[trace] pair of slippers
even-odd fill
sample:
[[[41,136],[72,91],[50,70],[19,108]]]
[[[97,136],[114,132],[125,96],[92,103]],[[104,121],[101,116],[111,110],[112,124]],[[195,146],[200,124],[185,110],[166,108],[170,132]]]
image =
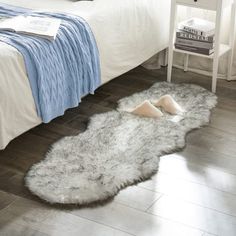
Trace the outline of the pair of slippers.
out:
[[[137,106],[132,110],[130,111],[131,113],[136,115],[143,116],[151,118],[159,118],[163,116],[163,114],[161,110],[158,108],[161,108],[166,112],[172,115],[176,115],[180,114],[184,112],[184,109],[169,95],[163,95],[159,100],[151,102],[152,101],[146,100]]]

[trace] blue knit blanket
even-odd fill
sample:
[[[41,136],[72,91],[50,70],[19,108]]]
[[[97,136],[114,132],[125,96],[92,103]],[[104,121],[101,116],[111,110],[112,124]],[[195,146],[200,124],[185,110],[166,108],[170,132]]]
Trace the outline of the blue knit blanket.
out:
[[[56,13],[34,12],[27,9],[0,4],[0,17],[11,17],[24,14],[24,15],[55,17],[61,19],[62,21],[56,40],[52,42],[46,39],[4,31],[0,31],[0,40],[14,47],[23,55],[27,73],[38,114],[42,119],[46,123],[58,116],[63,115],[66,109],[78,106],[82,96],[93,92],[101,84],[100,72],[99,55],[95,39],[88,24],[80,17],[71,15]]]

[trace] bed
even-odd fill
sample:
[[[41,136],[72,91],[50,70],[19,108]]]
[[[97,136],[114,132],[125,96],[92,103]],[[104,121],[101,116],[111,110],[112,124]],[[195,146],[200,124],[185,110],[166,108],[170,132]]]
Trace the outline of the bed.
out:
[[[100,57],[102,84],[103,84],[141,64],[155,54],[166,48],[168,44],[169,18],[170,0],[105,0],[83,1],[78,2],[67,0],[42,0],[38,1],[26,0],[0,0],[0,2],[17,6],[40,10],[62,12],[81,16],[88,22],[94,34],[98,46]],[[4,149],[11,140],[30,129],[42,123],[41,119],[37,114],[35,105],[27,76],[23,58],[21,54],[14,48],[0,41],[0,149]]]

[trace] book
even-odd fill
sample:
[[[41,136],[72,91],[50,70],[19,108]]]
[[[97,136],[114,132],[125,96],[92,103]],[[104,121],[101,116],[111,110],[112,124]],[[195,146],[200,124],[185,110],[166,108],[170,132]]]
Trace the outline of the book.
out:
[[[178,44],[186,46],[196,47],[200,48],[213,49],[214,47],[214,43],[205,42],[193,40],[191,40],[180,38],[176,38],[176,39],[175,43]]]
[[[210,54],[214,53],[214,49],[210,49],[202,48],[187,46],[178,44],[175,44],[175,48],[178,49],[188,51],[195,53],[207,55],[212,55]]]
[[[8,31],[15,32],[20,34],[24,34],[28,35],[41,37],[52,41],[56,39],[56,36],[62,20],[49,17],[45,17],[25,16],[22,15],[14,17],[0,20],[0,31]]]
[[[215,23],[210,21],[205,20],[197,18],[192,18],[182,22],[178,25],[178,29],[183,30],[190,33],[206,37],[214,35],[215,29]]]
[[[207,37],[200,35],[198,35],[186,32],[186,31],[181,30],[177,30],[176,33],[176,38],[180,38],[185,39],[198,41],[205,42],[213,43],[215,40],[215,36],[213,35]]]

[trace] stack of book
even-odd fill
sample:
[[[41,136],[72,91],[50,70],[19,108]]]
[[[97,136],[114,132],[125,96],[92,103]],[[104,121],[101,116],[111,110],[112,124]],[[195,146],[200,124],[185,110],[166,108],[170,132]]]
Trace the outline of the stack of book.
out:
[[[175,47],[177,49],[188,51],[201,54],[208,55],[214,53],[215,35],[214,37],[215,29],[215,23],[205,20],[196,18],[192,18],[188,20],[180,23],[176,32],[176,36]]]

